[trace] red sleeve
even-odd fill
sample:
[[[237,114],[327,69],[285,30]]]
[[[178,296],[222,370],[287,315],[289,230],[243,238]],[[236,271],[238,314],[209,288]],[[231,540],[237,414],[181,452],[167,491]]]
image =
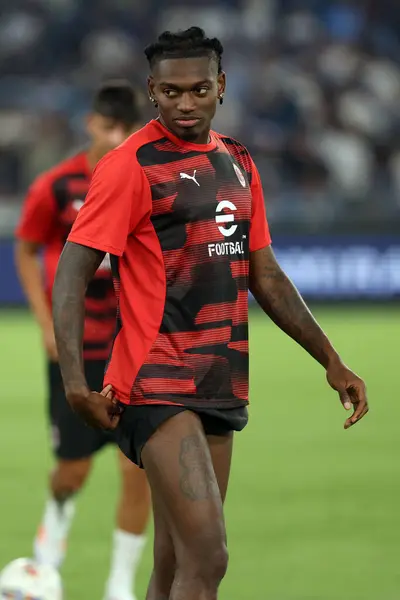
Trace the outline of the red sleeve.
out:
[[[124,252],[128,236],[134,231],[147,209],[143,196],[147,192],[146,185],[147,181],[143,172],[134,155],[123,146],[106,155],[97,165],[94,171],[90,187],[83,206],[80,210],[68,238],[69,241],[93,248],[119,256]]]
[[[258,171],[253,161],[251,161],[252,167],[252,179],[251,183],[252,201],[252,212],[250,228],[250,233],[249,248],[251,252],[259,250],[271,244],[271,239],[266,214],[264,198],[262,186]]]
[[[16,232],[16,237],[25,241],[37,243],[43,245],[49,242],[57,222],[57,212],[55,200],[53,195],[49,178],[45,176],[41,176],[34,181],[29,190],[24,203],[19,223]]]

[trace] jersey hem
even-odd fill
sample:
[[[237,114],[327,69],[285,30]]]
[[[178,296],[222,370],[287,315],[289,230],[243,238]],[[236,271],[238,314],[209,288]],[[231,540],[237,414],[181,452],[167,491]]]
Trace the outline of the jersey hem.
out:
[[[97,242],[72,234],[71,233],[68,237],[67,241],[75,243],[86,246],[91,248],[118,256],[122,256],[123,250],[115,248],[115,247]]]
[[[136,405],[154,405],[179,406],[184,406],[190,408],[202,409],[207,408],[224,409],[246,407],[249,403],[249,399],[231,398],[221,400],[215,399],[206,399],[200,400],[197,398],[179,398],[179,401],[171,401],[160,398],[145,399],[142,397],[135,397],[118,390],[118,386],[108,377],[106,371],[103,384],[104,386],[111,385],[114,391],[116,399],[122,404],[129,406]]]
[[[137,399],[133,398],[122,400],[124,399],[119,398],[121,403],[130,406],[148,406],[153,405],[176,406],[198,409],[221,409],[219,410],[244,407],[249,404],[248,400],[233,399],[220,401],[211,399],[204,399],[202,402],[197,399],[180,399],[180,401],[168,401],[156,398],[149,400]]]
[[[263,249],[271,246],[272,244],[272,240],[270,240],[265,243],[257,245],[254,246],[256,247],[249,248],[249,252],[252,253],[252,252],[256,252]]]

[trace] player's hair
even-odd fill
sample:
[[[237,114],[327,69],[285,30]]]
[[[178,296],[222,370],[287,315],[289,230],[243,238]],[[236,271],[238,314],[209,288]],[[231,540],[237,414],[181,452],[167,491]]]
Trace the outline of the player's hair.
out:
[[[206,37],[204,30],[198,27],[194,26],[186,30],[174,33],[167,30],[161,34],[156,42],[146,47],[144,52],[149,62],[151,68],[159,61],[163,59],[174,58],[186,58],[207,56],[216,60],[218,67],[218,73],[221,73],[222,69],[221,61],[223,52],[223,47],[219,39]]]
[[[127,127],[131,127],[139,122],[141,117],[138,95],[132,85],[127,80],[111,80],[102,84],[95,94],[92,104],[92,111],[121,123]]]

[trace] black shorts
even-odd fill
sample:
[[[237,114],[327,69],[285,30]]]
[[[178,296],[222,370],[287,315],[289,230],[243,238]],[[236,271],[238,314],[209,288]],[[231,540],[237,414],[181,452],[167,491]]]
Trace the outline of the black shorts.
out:
[[[141,455],[143,448],[149,439],[166,420],[183,411],[190,410],[200,417],[206,435],[225,435],[232,431],[241,431],[246,425],[248,421],[248,412],[246,406],[228,409],[197,408],[169,405],[124,405],[120,422],[116,430],[116,440],[122,452],[133,462],[142,468]]]
[[[115,443],[115,433],[89,428],[78,415],[72,411],[65,396],[61,374],[58,363],[48,362],[49,411],[53,451],[58,458],[66,460],[75,460],[89,457],[109,443]],[[103,386],[103,380],[106,361],[100,360],[85,361],[85,373],[88,384],[91,390],[100,391]]]

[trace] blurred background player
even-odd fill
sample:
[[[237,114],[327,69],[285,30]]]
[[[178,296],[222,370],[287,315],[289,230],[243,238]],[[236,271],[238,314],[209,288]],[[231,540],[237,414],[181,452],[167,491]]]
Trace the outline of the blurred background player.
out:
[[[75,495],[83,486],[91,469],[93,455],[105,445],[115,442],[111,433],[88,428],[70,408],[65,397],[55,343],[51,311],[51,292],[58,259],[72,225],[84,201],[93,170],[100,158],[125,140],[128,135],[140,127],[140,112],[137,94],[129,83],[122,80],[106,83],[97,91],[86,126],[90,141],[89,146],[38,177],[29,189],[17,230],[16,261],[19,276],[31,308],[41,329],[44,349],[47,357],[47,378],[49,397],[49,411],[53,448],[57,461],[50,478],[50,494],[34,544],[34,554],[38,561],[59,567],[64,559],[68,534],[75,510]],[[131,587],[145,541],[145,532],[149,511],[149,493],[145,474],[118,452],[122,483],[121,495],[117,515],[117,528],[114,534],[111,571],[104,600],[132,600]],[[84,357],[86,375],[92,389],[101,389],[104,371],[115,328],[116,304],[108,257],[107,255],[87,289],[86,302]],[[42,274],[40,254],[43,250],[44,278]]]

